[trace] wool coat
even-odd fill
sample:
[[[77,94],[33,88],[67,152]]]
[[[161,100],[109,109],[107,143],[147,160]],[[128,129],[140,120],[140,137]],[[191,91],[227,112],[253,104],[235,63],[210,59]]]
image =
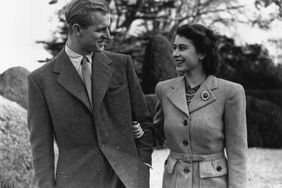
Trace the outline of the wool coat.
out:
[[[163,183],[162,188],[245,188],[247,185],[247,169],[246,165],[247,155],[246,106],[246,102],[244,90],[241,85],[225,80],[217,78],[211,75],[203,82],[191,101],[187,106],[185,87],[185,80],[183,76],[158,83],[156,87],[156,95],[158,99],[154,121],[155,125],[163,130],[170,153],[164,164]]]
[[[152,142],[151,128],[152,124],[138,79],[135,73],[130,56],[104,51],[93,55],[92,64],[93,90],[92,95],[93,109],[90,104],[86,89],[80,77],[63,49],[54,59],[29,75],[28,80],[29,87],[28,94],[28,121],[35,173],[40,188],[51,188],[55,187],[62,188],[107,188],[107,182],[111,180],[106,177],[111,169],[127,188],[149,187],[149,169],[144,163],[151,164]],[[132,131],[132,120],[139,121],[145,133],[141,139],[134,139]],[[54,140],[58,146],[59,152],[58,161],[55,169],[54,160]]]

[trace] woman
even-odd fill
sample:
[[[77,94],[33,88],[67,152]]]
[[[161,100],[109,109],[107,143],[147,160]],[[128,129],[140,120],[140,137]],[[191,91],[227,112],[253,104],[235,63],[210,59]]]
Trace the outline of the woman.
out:
[[[168,146],[170,150],[170,154],[165,162],[163,178],[163,188],[214,188],[244,188],[247,184],[246,156],[247,152],[246,109],[246,101],[243,87],[239,84],[215,77],[218,62],[216,48],[216,36],[213,31],[199,24],[193,24],[189,25],[184,25],[178,28],[173,45],[173,58],[176,66],[176,70],[182,74],[182,76],[158,83],[156,87],[156,93],[158,100],[156,107],[157,112],[154,121],[155,125],[160,127],[164,131]]]

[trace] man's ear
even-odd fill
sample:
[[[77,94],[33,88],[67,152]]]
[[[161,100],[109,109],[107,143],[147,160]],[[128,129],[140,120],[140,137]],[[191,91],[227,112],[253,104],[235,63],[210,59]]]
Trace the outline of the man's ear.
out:
[[[81,29],[80,25],[76,23],[77,24],[73,24],[72,27],[72,29],[74,34],[80,34]]]

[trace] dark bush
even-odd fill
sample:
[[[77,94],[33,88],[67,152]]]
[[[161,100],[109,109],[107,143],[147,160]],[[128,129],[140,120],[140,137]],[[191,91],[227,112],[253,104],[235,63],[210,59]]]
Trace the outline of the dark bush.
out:
[[[278,90],[246,90],[246,94],[253,97],[257,98],[261,100],[266,100],[272,103],[277,105],[278,106],[282,109],[282,90],[280,89],[276,89]]]
[[[164,80],[175,77],[176,75],[175,64],[174,66],[173,60],[171,55],[172,53],[172,49],[171,44],[168,40],[167,38],[160,34],[156,34],[158,35],[155,35],[150,39],[145,51],[144,61],[143,65],[142,84],[142,86],[144,93],[148,94],[150,93],[154,93],[155,87],[158,82]]]
[[[278,148],[282,148],[282,110],[277,105],[265,100],[261,100],[253,97],[247,96],[247,115],[248,137],[248,141],[249,147],[257,147]]]

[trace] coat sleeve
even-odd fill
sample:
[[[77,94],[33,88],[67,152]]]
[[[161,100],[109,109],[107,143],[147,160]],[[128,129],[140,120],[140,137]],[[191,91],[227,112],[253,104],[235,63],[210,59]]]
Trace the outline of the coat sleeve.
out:
[[[33,161],[36,179],[38,183],[40,188],[51,188],[55,187],[54,168],[54,164],[53,131],[52,124],[48,108],[43,94],[38,85],[34,80],[30,74],[28,80],[28,126],[30,133],[30,141],[32,149]]]
[[[161,98],[161,94],[159,84],[156,87],[155,92],[157,99],[157,101],[155,109],[156,113],[154,117],[154,138],[159,144],[161,146],[163,145],[165,141],[164,126],[164,116],[162,108]]]
[[[134,69],[132,61],[130,57],[131,56],[127,56],[127,75],[128,85],[130,97],[132,112],[132,117],[133,119],[138,121],[143,129],[144,133],[142,137],[138,139],[136,139],[136,145],[137,147],[140,160],[144,163],[151,164],[151,155],[153,150],[152,147],[153,143],[152,136],[152,120],[148,110],[144,95],[143,93]]]
[[[225,133],[226,149],[228,161],[228,188],[247,188],[247,138],[246,115],[246,101],[244,89],[241,85],[237,85],[232,87],[226,100],[225,107],[225,113],[224,117],[225,125]]]

